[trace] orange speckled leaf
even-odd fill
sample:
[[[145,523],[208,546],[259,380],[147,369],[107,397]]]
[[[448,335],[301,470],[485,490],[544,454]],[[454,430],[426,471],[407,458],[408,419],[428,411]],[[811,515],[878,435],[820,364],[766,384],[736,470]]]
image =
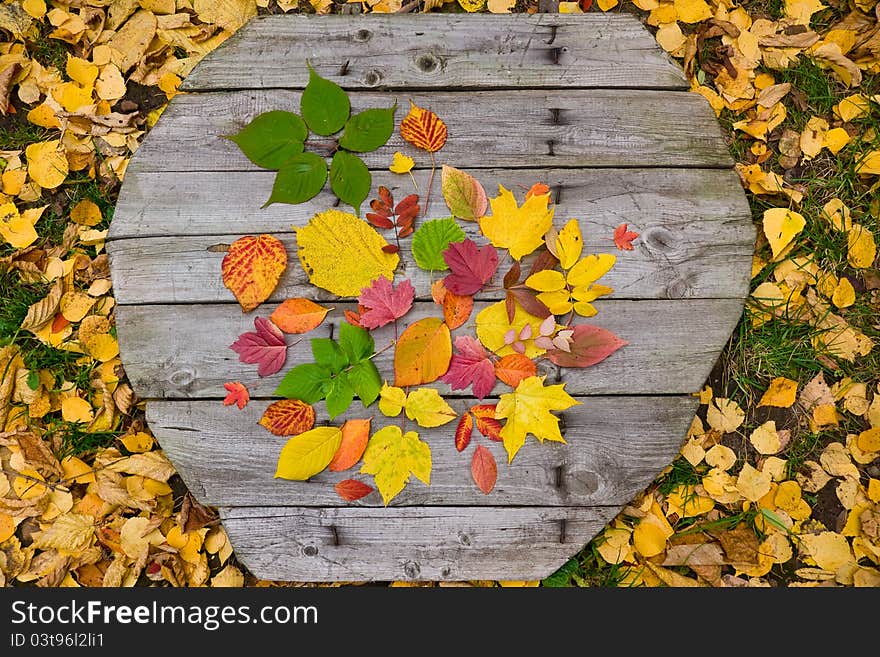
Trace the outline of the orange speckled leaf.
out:
[[[271,321],[280,329],[286,333],[293,334],[301,334],[312,330],[321,324],[329,310],[305,298],[292,298],[284,301],[270,316]]]
[[[453,330],[463,325],[470,318],[474,305],[474,301],[473,296],[457,295],[447,289],[442,302],[442,306],[445,320],[449,328]]]
[[[524,379],[536,375],[537,369],[534,361],[523,355],[518,353],[506,355],[496,362],[495,367],[496,376],[504,383],[514,388]]]
[[[416,147],[433,153],[441,149],[447,141],[447,128],[444,122],[433,112],[417,106],[411,102],[411,109],[400,125],[400,133],[403,139]]]
[[[469,410],[474,415],[477,429],[485,436],[491,440],[498,442],[503,440],[500,434],[502,427],[501,421],[495,418],[495,414],[497,405],[493,404],[481,404],[472,406]]]
[[[461,452],[467,447],[471,440],[473,425],[473,419],[469,413],[464,413],[461,417],[455,432],[455,441],[454,443],[457,451]]]
[[[447,372],[452,356],[452,345],[449,327],[439,318],[430,317],[418,321],[407,327],[397,342],[394,359],[395,386],[400,387],[430,383]]]
[[[271,295],[287,266],[287,254],[281,241],[270,235],[264,234],[259,236],[245,236],[232,243],[222,262],[222,277],[224,284],[234,295],[242,307],[243,312],[251,312]]]
[[[258,423],[277,436],[291,436],[298,435],[312,429],[315,423],[315,411],[312,406],[299,400],[285,399],[271,404],[266,410]]]
[[[360,460],[368,443],[371,418],[365,419],[354,419],[346,421],[341,428],[342,434],[342,440],[339,448],[328,466],[330,471],[342,471],[351,467]]]

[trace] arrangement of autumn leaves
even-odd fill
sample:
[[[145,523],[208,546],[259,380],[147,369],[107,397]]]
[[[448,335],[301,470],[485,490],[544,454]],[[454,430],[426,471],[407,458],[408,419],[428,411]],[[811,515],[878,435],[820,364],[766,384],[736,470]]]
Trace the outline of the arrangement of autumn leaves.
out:
[[[467,172],[443,165],[440,187],[451,216],[418,220],[428,207],[415,192],[397,200],[388,188],[380,186],[363,219],[358,216],[372,186],[371,173],[356,154],[383,147],[393,132],[396,103],[390,109],[371,109],[352,115],[346,91],[318,75],[309,64],[309,82],[302,95],[300,115],[280,109],[261,114],[236,135],[229,136],[254,164],[278,171],[269,203],[304,203],[318,194],[329,176],[332,191],[356,213],[331,208],[316,214],[303,226],[295,228],[298,260],[312,284],[339,297],[357,298],[357,310],[345,310],[337,336],[310,338],[312,360],[289,369],[275,391],[282,399],[271,404],[258,422],[273,434],[290,438],[280,451],[275,477],[304,481],[324,470],[345,471],[361,462],[359,473],[372,476],[386,506],[414,477],[429,485],[432,465],[431,446],[406,421],[427,429],[459,421],[449,438],[461,453],[472,443],[474,427],[485,438],[503,443],[511,462],[530,434],[540,441],[564,442],[555,411],[563,411],[579,403],[565,391],[565,384],[547,385],[536,364],[542,359],[562,367],[583,368],[602,361],[627,343],[602,327],[573,321],[598,313],[592,302],[614,290],[598,282],[617,260],[613,254],[584,255],[580,221],[571,218],[559,231],[553,227],[554,210],[547,185],[536,182],[520,200],[500,184],[498,197],[488,198],[483,186]],[[287,299],[268,317],[255,317],[254,328],[231,343],[241,362],[256,365],[259,377],[279,373],[288,358],[287,334],[306,334],[320,326],[331,310],[305,297]],[[270,234],[244,236],[231,244],[222,262],[222,280],[247,313],[269,298],[289,264],[283,242]],[[435,113],[412,104],[399,129],[404,141],[430,154],[432,167],[428,198],[436,167],[435,154],[447,142],[448,128]],[[379,413],[401,423],[375,428],[372,417],[349,419],[339,426],[317,426],[316,404],[321,401],[331,422],[347,411],[357,397],[365,410],[378,400]],[[411,280],[393,281],[407,247],[416,266],[430,274],[433,305],[416,304],[416,289]],[[488,494],[497,481],[497,465],[491,451],[477,443],[471,459],[471,474],[479,489]],[[479,402],[459,417],[437,389],[424,386],[439,380],[453,390],[470,390]],[[476,336],[451,332],[467,326],[474,309],[474,296],[482,291],[505,297],[475,314]],[[355,502],[374,490],[367,482],[350,478],[335,487],[342,499]],[[308,131],[329,137],[341,131],[339,139],[319,146],[332,158],[328,173],[325,157],[305,150]],[[226,404],[244,408],[250,397],[241,382],[228,382]],[[393,386],[377,367],[375,356],[393,348]],[[630,250],[637,235],[624,224],[613,235],[619,249]],[[414,167],[414,159],[398,151],[389,169],[404,175]],[[371,332],[391,324],[395,338],[378,347]],[[468,237],[458,221],[477,222],[485,245]],[[481,403],[494,389],[497,380],[510,387],[495,404]],[[492,284],[505,258],[511,261],[498,284]],[[533,254],[527,272],[522,259]]]

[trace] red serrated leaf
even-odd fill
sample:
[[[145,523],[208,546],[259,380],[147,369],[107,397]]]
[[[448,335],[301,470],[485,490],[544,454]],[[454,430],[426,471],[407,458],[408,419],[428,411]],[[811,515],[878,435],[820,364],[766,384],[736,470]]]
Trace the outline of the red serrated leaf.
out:
[[[394,222],[388,217],[384,215],[376,213],[366,213],[365,217],[374,227],[382,229],[388,229],[394,227]]]
[[[481,491],[485,494],[491,493],[497,481],[497,463],[492,453],[484,446],[478,445],[473,455],[471,469],[473,479]]]
[[[378,190],[379,198],[389,209],[393,207],[394,203],[393,195],[387,187],[383,185],[384,186],[379,186]]]
[[[481,434],[494,441],[499,442],[504,441],[500,434],[503,425],[500,420],[495,418],[497,405],[493,404],[481,404],[472,406],[469,410],[475,419],[476,428],[480,431]]]
[[[268,319],[257,317],[254,321],[256,331],[243,333],[229,348],[239,354],[240,362],[251,364],[258,364],[258,375],[262,377],[276,373],[282,368],[286,360],[287,348],[283,332]]]
[[[512,295],[521,306],[530,314],[543,319],[551,315],[550,311],[536,296],[534,292],[524,288],[508,290],[508,294]]]
[[[616,247],[620,250],[634,250],[632,243],[635,239],[639,237],[639,233],[632,231],[628,231],[628,223],[622,223],[615,229],[613,237]]]
[[[371,418],[365,419],[352,419],[345,422],[341,427],[342,435],[342,441],[328,467],[329,471],[342,471],[351,467],[360,460],[366,448],[369,437]]]
[[[606,329],[594,325],[580,324],[573,327],[573,332],[570,341],[570,352],[557,349],[548,350],[544,355],[552,362],[563,367],[588,367],[602,361],[620,348],[629,343]]]
[[[443,253],[444,260],[452,272],[444,278],[444,284],[448,290],[456,294],[467,296],[475,294],[494,276],[498,266],[498,252],[490,243],[480,248],[471,238],[463,241],[451,243]]]
[[[513,353],[503,357],[495,363],[495,375],[504,383],[514,388],[524,379],[537,374],[537,368],[535,362],[524,355],[517,353]]]
[[[447,128],[444,122],[433,112],[417,106],[411,102],[411,107],[409,112],[400,124],[400,133],[403,139],[418,148],[431,152],[435,152],[441,149],[447,140]]]
[[[521,267],[519,262],[516,261],[505,274],[503,278],[503,285],[505,289],[509,289],[518,283],[521,275]]]
[[[473,428],[473,419],[469,413],[463,413],[455,431],[455,441],[454,443],[457,451],[461,452],[467,447],[471,440]]]
[[[473,392],[478,399],[482,399],[488,395],[494,386],[495,380],[494,366],[486,351],[479,341],[470,336],[458,336],[454,342],[456,351],[452,356],[448,370],[440,379],[450,385],[453,390],[461,390],[472,386]]]
[[[310,430],[314,427],[316,414],[313,407],[299,400],[285,399],[270,404],[259,421],[259,423],[272,433],[279,436],[295,436]]]
[[[369,485],[354,479],[347,479],[336,484],[335,489],[340,498],[346,501],[352,502],[361,499],[375,490]]]
[[[229,392],[223,401],[224,405],[229,405],[236,404],[239,409],[243,409],[247,404],[250,398],[248,389],[240,381],[224,383],[224,388]]]
[[[391,244],[389,244],[382,247],[382,251],[386,253],[392,254],[393,253],[398,253],[400,249],[397,245]]]
[[[271,295],[287,265],[287,256],[283,243],[273,235],[264,234],[257,236],[245,236],[234,241],[222,261],[222,279],[224,284],[233,294],[245,312],[251,312]]]
[[[366,309],[360,316],[360,323],[364,328],[373,329],[386,325],[405,315],[411,309],[414,300],[415,290],[410,280],[404,280],[394,289],[390,280],[381,276],[372,282],[370,286],[363,289],[359,298],[359,304]]]

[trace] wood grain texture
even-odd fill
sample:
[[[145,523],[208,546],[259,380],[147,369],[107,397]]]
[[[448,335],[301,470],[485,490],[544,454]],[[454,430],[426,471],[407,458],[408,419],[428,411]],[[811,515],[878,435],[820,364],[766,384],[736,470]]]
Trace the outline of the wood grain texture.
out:
[[[699,400],[691,396],[656,397],[594,397],[559,414],[567,445],[538,441],[531,436],[509,466],[503,444],[485,439],[475,428],[471,446],[460,454],[454,447],[453,434],[458,420],[430,430],[407,423],[431,448],[433,462],[430,487],[414,479],[391,503],[395,506],[430,505],[471,505],[558,506],[621,505],[634,498],[678,452]],[[332,487],[341,480],[355,478],[373,485],[372,477],[358,474],[358,466],[342,472],[323,471],[305,483],[273,478],[280,449],[288,438],[274,436],[257,423],[270,401],[253,400],[243,409],[222,406],[216,401],[148,401],[147,417],[154,435],[202,504],[241,506],[325,506],[344,505]],[[498,482],[491,494],[485,496],[471,480],[470,465],[475,443],[489,448],[498,462]],[[337,427],[348,418],[373,417],[372,432],[401,420],[384,416],[374,407],[365,409],[356,401],[349,411],[332,422]],[[459,416],[476,403],[497,403],[497,399],[478,400],[462,398],[449,401]],[[382,506],[381,496],[376,491],[352,504],[358,506]],[[319,419],[327,416],[322,403],[315,406]]]
[[[536,87],[543,88],[615,88],[688,89],[688,84],[680,67],[665,54],[635,16],[587,14],[582,16],[562,15],[434,15],[396,16],[390,21],[370,14],[355,20],[339,16],[268,16],[255,18],[226,42],[222,49],[204,58],[181,85],[187,91],[229,89],[303,88],[308,80],[305,64],[307,57],[320,74],[347,89],[404,89]]]
[[[139,398],[223,398],[226,393],[222,383],[239,380],[249,388],[252,397],[271,397],[286,370],[298,364],[313,361],[307,339],[325,336],[342,320],[342,311],[353,306],[338,302],[323,324],[306,336],[288,336],[289,344],[299,337],[305,338],[297,346],[289,348],[286,366],[277,374],[262,378],[256,376],[256,366],[239,363],[237,354],[228,348],[242,332],[253,331],[253,317],[270,315],[275,306],[267,303],[254,313],[245,315],[234,304],[118,306],[116,313],[119,343],[128,378]],[[631,343],[600,363],[587,369],[561,368],[543,362],[539,368],[555,382],[558,373],[571,395],[642,394],[688,394],[700,389],[740,316],[743,302],[738,299],[687,300],[597,301],[598,315],[588,321],[610,330]],[[440,313],[434,303],[418,302],[405,319],[405,324]],[[393,348],[373,359],[380,372],[390,377],[393,370]],[[372,331],[378,350],[392,342],[393,324]],[[452,334],[473,334],[476,313],[487,304],[478,301],[470,321]],[[431,383],[445,395],[462,395],[440,382]],[[497,383],[496,391],[508,391],[505,385]]]
[[[343,508],[220,507],[220,516],[237,556],[258,577],[271,580],[304,581],[346,581],[514,579],[534,580],[544,578],[556,570],[616,515],[619,507],[499,507]]]
[[[449,139],[438,155],[440,162],[454,163],[457,168],[590,167],[681,167],[730,168],[733,164],[713,111],[701,95],[687,92],[616,90],[587,90],[443,91],[395,93],[351,92],[352,113],[399,103],[395,118],[398,123],[408,111],[408,100],[434,111],[449,125]],[[258,114],[275,109],[299,110],[301,92],[280,90],[253,90],[176,95],[131,160],[129,171],[252,171],[257,169],[225,135],[236,134]],[[395,150],[414,155],[417,168],[430,168],[430,156],[404,142],[396,130],[384,147],[361,156],[370,168],[387,170]],[[318,151],[320,146],[307,141],[306,149]],[[326,145],[327,137],[317,140]]]

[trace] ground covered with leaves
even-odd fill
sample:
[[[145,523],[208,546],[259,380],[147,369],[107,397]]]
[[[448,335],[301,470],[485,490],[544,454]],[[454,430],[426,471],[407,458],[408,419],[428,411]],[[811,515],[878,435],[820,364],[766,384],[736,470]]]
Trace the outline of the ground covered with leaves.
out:
[[[725,132],[758,228],[751,292],[744,315],[700,397],[701,405],[678,458],[578,555],[543,583],[501,583],[564,586],[880,586],[880,349],[880,284],[876,248],[880,210],[880,87],[880,4],[875,0],[759,0],[738,4],[730,0],[640,0],[560,2],[560,12],[631,12],[643,20],[714,109]],[[6,586],[265,586],[240,566],[214,513],[193,500],[145,426],[142,407],[125,380],[115,337],[112,288],[103,243],[128,160],[193,66],[257,13],[365,11],[534,12],[537,3],[503,0],[334,2],[257,0],[17,0],[0,5],[0,443],[0,579]]]

